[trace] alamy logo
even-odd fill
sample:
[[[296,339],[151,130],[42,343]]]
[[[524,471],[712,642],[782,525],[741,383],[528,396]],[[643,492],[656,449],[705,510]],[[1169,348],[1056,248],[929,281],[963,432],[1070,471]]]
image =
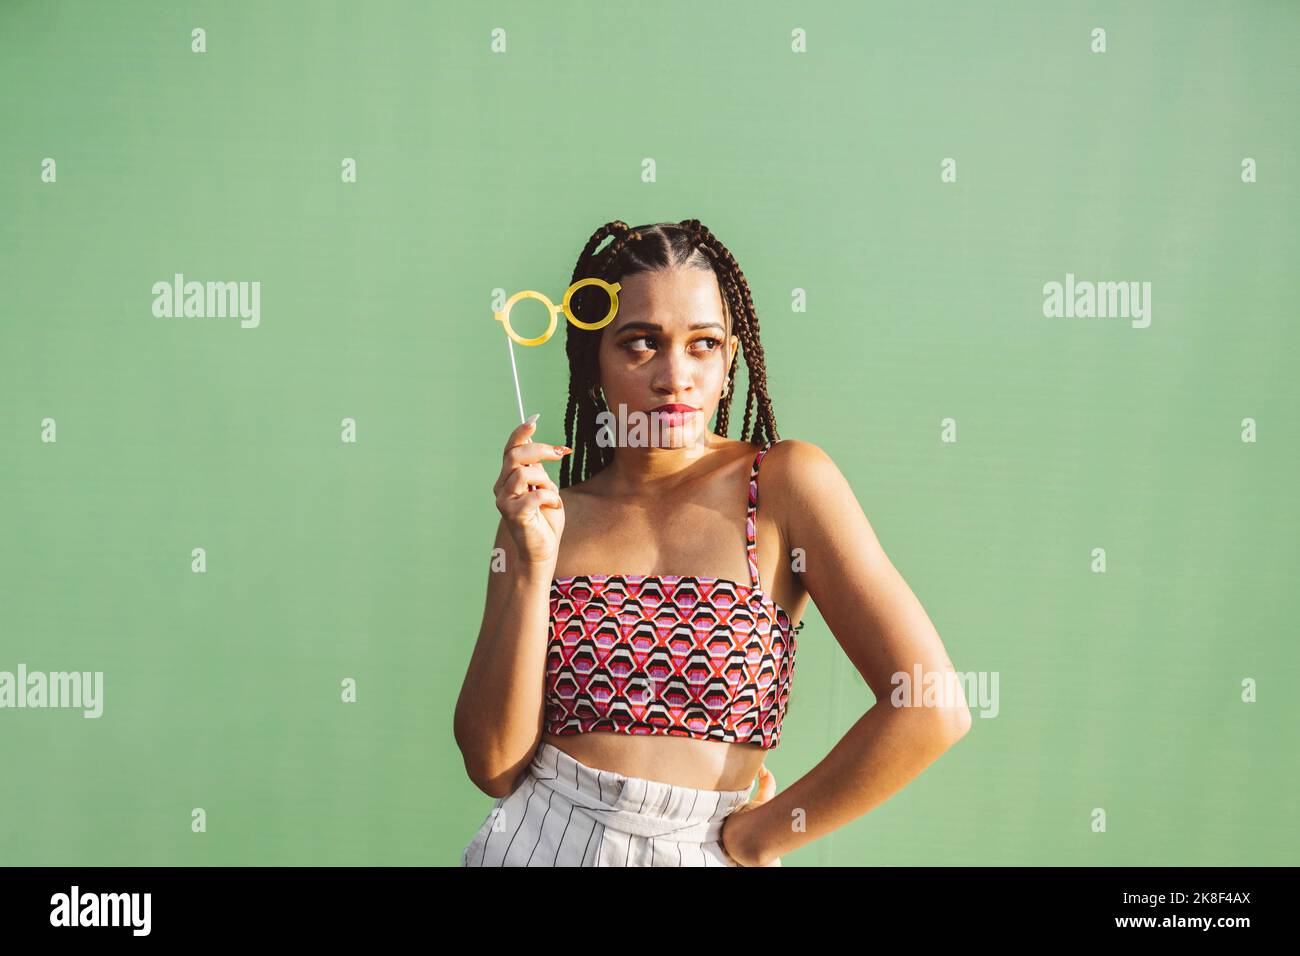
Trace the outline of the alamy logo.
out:
[[[239,317],[243,328],[257,328],[260,323],[260,281],[186,282],[182,273],[176,273],[171,282],[162,279],[152,285],[154,299],[152,309],[154,317],[214,317],[218,318]]]
[[[82,708],[84,718],[99,718],[103,710],[103,672],[28,672],[25,664],[19,663],[17,672],[0,671],[0,708]]]
[[[1060,282],[1050,281],[1043,286],[1044,301],[1042,314],[1046,317],[1060,317],[1075,318],[1108,317],[1131,318],[1133,328],[1147,328],[1152,319],[1151,281],[1135,281],[1107,282],[1075,281],[1074,273],[1067,273],[1064,287]]]
[[[78,885],[72,885],[70,893],[56,893],[51,898],[50,925],[57,927],[87,927],[132,926],[134,936],[146,936],[150,934],[151,920],[151,893],[118,893],[80,894]]]
[[[898,671],[893,674],[890,681],[894,688],[890,696],[890,704],[895,707],[915,707],[962,708],[977,707],[982,718],[995,718],[1000,710],[998,689],[999,671],[988,672],[924,671],[918,662],[912,672]]]

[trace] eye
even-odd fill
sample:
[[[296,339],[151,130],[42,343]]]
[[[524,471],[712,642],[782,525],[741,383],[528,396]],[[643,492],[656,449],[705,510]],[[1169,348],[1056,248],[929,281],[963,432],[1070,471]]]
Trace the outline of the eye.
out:
[[[651,335],[643,335],[625,339],[620,346],[635,354],[641,354],[645,352],[654,350],[657,346],[655,337]],[[714,351],[723,344],[721,340],[714,337],[705,337],[692,341],[692,346],[704,344],[708,346],[697,350],[708,353]],[[645,347],[638,347],[638,343],[646,343]]]

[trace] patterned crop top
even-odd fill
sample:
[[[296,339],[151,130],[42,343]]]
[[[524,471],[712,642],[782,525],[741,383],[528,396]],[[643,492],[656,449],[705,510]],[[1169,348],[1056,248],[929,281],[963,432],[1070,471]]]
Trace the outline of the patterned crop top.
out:
[[[771,442],[754,459],[749,481],[746,532],[750,585],[713,577],[669,575],[585,575],[552,579],[543,730],[556,736],[602,731],[639,735],[665,735],[737,743],[752,743],[768,749],[778,745],[788,702],[797,641],[788,614],[761,590],[756,555],[756,517],[759,467]]]

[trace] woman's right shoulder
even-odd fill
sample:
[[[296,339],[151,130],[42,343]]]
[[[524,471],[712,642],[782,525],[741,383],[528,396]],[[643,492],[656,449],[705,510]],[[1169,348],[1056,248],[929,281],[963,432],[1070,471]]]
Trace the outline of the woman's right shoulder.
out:
[[[560,497],[566,509],[576,506],[580,507],[597,497],[597,489],[593,488],[594,477],[581,483],[558,489]]]

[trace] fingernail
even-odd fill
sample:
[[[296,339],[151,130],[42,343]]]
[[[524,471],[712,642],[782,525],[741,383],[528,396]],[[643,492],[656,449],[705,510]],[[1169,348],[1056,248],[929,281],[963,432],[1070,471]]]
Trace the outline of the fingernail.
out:
[[[535,413],[527,419],[526,423],[531,425],[535,425],[541,413]]]
[[[562,455],[570,453],[572,449],[566,446],[556,446],[555,450]]]

